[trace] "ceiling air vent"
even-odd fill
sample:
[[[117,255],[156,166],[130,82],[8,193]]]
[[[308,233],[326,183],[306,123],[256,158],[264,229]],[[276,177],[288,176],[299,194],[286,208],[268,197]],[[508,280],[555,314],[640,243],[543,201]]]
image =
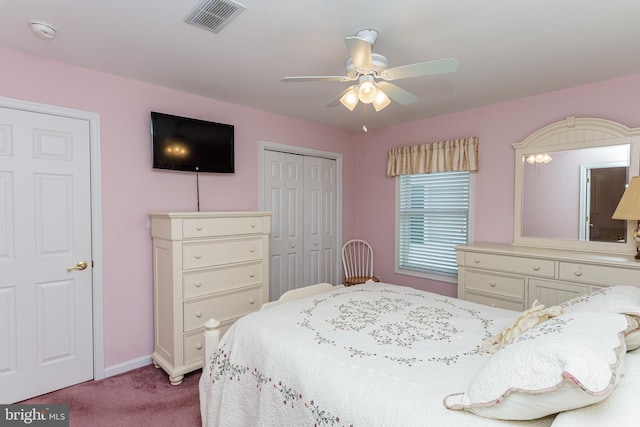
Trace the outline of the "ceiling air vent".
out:
[[[246,6],[236,2],[228,0],[203,0],[197,4],[184,20],[187,23],[215,33],[219,32],[244,10],[246,9]]]

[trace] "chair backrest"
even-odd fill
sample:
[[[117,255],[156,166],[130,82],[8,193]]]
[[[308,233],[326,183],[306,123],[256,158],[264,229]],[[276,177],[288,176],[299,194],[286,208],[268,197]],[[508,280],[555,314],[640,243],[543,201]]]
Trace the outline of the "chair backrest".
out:
[[[373,276],[373,249],[369,243],[360,239],[354,239],[346,242],[342,249],[342,261],[344,270],[345,278],[354,277],[362,277]]]

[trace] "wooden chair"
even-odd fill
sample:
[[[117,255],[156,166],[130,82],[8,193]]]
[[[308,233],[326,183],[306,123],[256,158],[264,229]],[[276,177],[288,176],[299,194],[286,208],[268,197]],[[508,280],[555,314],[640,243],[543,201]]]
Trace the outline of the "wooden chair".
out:
[[[380,278],[373,276],[373,250],[368,242],[360,239],[353,239],[345,243],[342,249],[342,260],[345,277],[345,286],[349,286],[364,283],[368,280],[379,282]]]

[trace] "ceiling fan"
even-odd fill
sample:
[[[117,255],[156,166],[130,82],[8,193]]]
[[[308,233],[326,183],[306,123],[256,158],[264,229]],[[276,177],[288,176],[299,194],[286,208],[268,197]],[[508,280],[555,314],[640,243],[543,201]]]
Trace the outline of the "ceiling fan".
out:
[[[366,104],[372,104],[376,111],[380,111],[391,103],[391,99],[403,105],[408,105],[418,100],[415,95],[390,82],[390,81],[408,78],[450,73],[456,71],[459,62],[452,58],[446,58],[391,68],[387,68],[387,59],[382,55],[372,52],[372,48],[378,36],[378,31],[371,29],[362,29],[354,36],[344,38],[350,57],[346,64],[346,74],[342,76],[314,76],[282,77],[281,82],[296,82],[319,81],[358,82],[340,93],[326,105],[330,107],[336,106],[341,103],[352,112],[359,101]]]

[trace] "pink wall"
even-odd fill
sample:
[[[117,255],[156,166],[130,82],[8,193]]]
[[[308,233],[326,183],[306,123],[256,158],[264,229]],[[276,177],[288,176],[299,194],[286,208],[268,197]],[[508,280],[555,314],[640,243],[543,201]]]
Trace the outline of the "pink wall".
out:
[[[427,143],[471,136],[480,137],[479,168],[475,178],[475,213],[472,240],[476,242],[512,243],[513,237],[514,189],[514,151],[512,144],[520,141],[539,128],[569,116],[584,117],[597,117],[617,121],[630,127],[640,127],[640,110],[637,103],[640,98],[640,74],[544,94],[396,126],[354,137],[360,152],[357,166],[358,176],[368,178],[357,181],[357,211],[358,221],[355,233],[369,241],[375,249],[375,272],[386,282],[397,283],[454,296],[457,291],[456,285],[396,274],[394,270],[395,220],[395,179],[385,176],[387,152],[391,147]]]
[[[149,114],[152,110],[234,124],[236,147],[236,174],[200,174],[201,210],[259,210],[259,140],[306,147],[343,154],[343,224],[344,232],[349,235],[355,223],[355,151],[349,135],[344,132],[236,105],[226,103],[27,55],[0,47],[1,76],[0,96],[100,113],[103,225],[103,272],[105,368],[149,355],[153,351],[152,265],[150,232],[147,228],[147,214],[152,211],[192,211],[196,209],[195,178],[194,174],[152,170]]]
[[[475,211],[473,240],[510,243],[513,236],[513,192],[514,154],[511,144],[519,141],[540,127],[568,116],[608,118],[632,127],[640,126],[636,103],[640,96],[640,75],[560,91],[355,135],[297,120],[35,57],[0,47],[1,64],[0,96],[100,113],[102,170],[105,367],[111,366],[149,355],[153,347],[151,242],[147,225],[148,211],[195,210],[195,179],[191,174],[151,170],[150,162],[149,110],[153,110],[235,124],[236,128],[236,173],[232,175],[201,175],[201,210],[250,210],[259,208],[259,141],[263,140],[341,153],[344,161],[343,202],[343,240],[360,236],[372,242],[376,252],[376,272],[384,281],[412,286],[454,296],[455,285],[394,274],[395,210],[395,180],[385,177],[388,148],[470,136],[480,137],[480,166],[475,183]]]

